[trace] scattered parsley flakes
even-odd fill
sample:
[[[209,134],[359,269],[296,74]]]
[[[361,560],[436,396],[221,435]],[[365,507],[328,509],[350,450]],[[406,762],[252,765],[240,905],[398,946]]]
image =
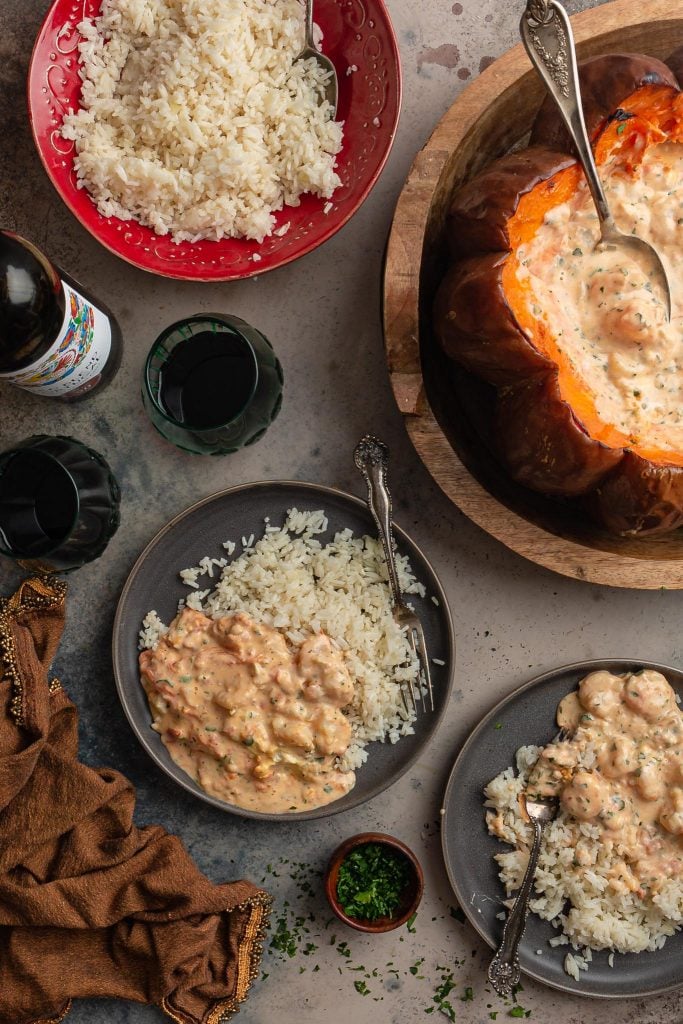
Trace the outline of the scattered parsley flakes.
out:
[[[406,927],[409,933],[416,933],[415,922],[417,916],[417,912],[413,912],[406,923]]]
[[[456,1020],[455,1011],[451,1003],[447,998],[455,987],[456,983],[451,972],[447,972],[441,975],[442,983],[434,990],[433,1002],[437,1005],[424,1011],[433,1013],[435,1008],[450,1021],[455,1022]]]
[[[282,953],[291,958],[295,956],[298,948],[297,943],[298,936],[292,933],[288,927],[287,918],[283,915],[277,919],[275,932],[270,942],[270,948],[277,950]]]
[[[364,996],[370,994],[370,991],[366,984],[364,980],[358,980],[354,982],[354,987],[356,991],[360,994]]]

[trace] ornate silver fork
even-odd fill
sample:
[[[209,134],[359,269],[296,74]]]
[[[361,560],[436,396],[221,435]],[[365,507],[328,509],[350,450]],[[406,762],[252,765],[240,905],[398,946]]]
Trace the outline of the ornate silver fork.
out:
[[[354,451],[355,464],[365,479],[368,489],[368,505],[376,524],[386,560],[394,618],[405,631],[414,653],[420,665],[432,711],[434,710],[434,699],[427,647],[422,625],[418,616],[404,601],[399,584],[395,560],[395,546],[392,524],[392,503],[387,481],[389,450],[383,442],[371,435],[364,435]],[[416,684],[410,679],[409,690],[413,710],[417,712],[419,699],[423,711],[427,710],[420,679]],[[402,687],[404,703],[408,711],[405,691]]]
[[[546,827],[557,815],[559,807],[559,799],[554,797],[541,797],[535,792],[532,797],[528,791],[524,794],[524,803],[527,815],[533,827],[534,835],[528,863],[521,885],[504,926],[502,939],[488,970],[488,977],[498,995],[504,997],[509,995],[513,987],[520,982],[521,970],[518,955],[518,948],[524,932],[530,899],[544,832]],[[562,728],[551,742],[561,742],[568,737],[568,732]]]
[[[534,828],[534,838],[527,868],[520,888],[504,926],[502,941],[488,969],[488,977],[498,995],[504,997],[509,995],[513,987],[520,982],[521,970],[518,955],[518,948],[524,932],[529,903],[544,831],[547,825],[555,818],[558,808],[558,799],[530,800],[525,797],[525,805],[528,816]]]

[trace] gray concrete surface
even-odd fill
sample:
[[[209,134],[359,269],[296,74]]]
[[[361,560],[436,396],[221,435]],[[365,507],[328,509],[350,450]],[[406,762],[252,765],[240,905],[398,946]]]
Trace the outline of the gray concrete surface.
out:
[[[68,432],[99,448],[109,459],[124,489],[123,526],[103,558],[70,579],[69,621],[56,668],[81,711],[82,758],[93,765],[111,765],[127,774],[138,787],[140,822],[158,821],[181,835],[203,869],[216,880],[245,875],[266,882],[277,897],[279,912],[308,918],[293,958],[268,950],[262,979],[240,1015],[244,1024],[346,1024],[400,1024],[443,1019],[432,998],[448,971],[456,984],[450,995],[457,1021],[479,1024],[507,1019],[512,1006],[495,999],[485,981],[488,951],[472,930],[449,915],[453,900],[441,861],[437,816],[446,776],[459,747],[472,726],[495,701],[534,673],[583,658],[622,656],[681,664],[681,594],[601,589],[555,576],[512,555],[455,511],[423,468],[406,437],[388,385],[379,321],[380,262],[396,197],[414,154],[459,90],[490,61],[514,43],[521,4],[489,0],[388,0],[403,54],[405,102],[397,144],[377,188],[352,222],[318,252],[255,282],[208,286],[178,284],[142,274],[104,251],[66,211],[43,173],[31,142],[24,101],[24,84],[32,42],[47,5],[45,0],[1,0],[0,16],[0,222],[32,238],[116,310],[126,337],[125,363],[111,389],[74,409],[4,390],[0,398],[1,443],[4,447],[34,431]],[[452,605],[459,643],[456,688],[446,722],[421,762],[399,784],[361,809],[316,824],[269,826],[226,816],[193,800],[158,772],[129,731],[115,694],[110,661],[110,634],[117,597],[137,552],[174,513],[219,488],[252,480],[291,476],[360,491],[349,453],[367,428],[380,433],[392,447],[397,519],[423,545],[442,577]],[[287,389],[281,417],[262,444],[222,461],[184,456],[158,438],[145,419],[138,396],[143,356],[160,329],[183,314],[215,309],[231,311],[254,323],[272,340],[284,365]],[[398,834],[418,852],[426,869],[426,896],[414,928],[373,941],[331,925],[317,875],[334,846],[346,835],[375,826]],[[683,1005],[677,995],[636,1002],[599,1003],[552,992],[526,980],[518,1000],[535,1021],[563,1024],[656,1024],[683,1020]],[[163,1018],[159,1010],[126,1004],[88,1002],[73,1008],[72,1024],[150,1024]],[[0,566],[0,590],[7,592],[17,576],[5,561]],[[302,878],[280,858],[306,863]],[[370,992],[364,997],[353,986],[364,979]],[[592,5],[583,0],[569,4],[572,12]],[[319,947],[304,955],[306,942]]]

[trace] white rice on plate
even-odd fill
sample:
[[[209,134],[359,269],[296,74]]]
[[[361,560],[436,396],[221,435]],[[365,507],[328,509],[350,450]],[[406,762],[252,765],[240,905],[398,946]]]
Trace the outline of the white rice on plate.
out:
[[[568,945],[582,952],[568,952],[564,961],[565,971],[576,980],[592,959],[591,950],[609,950],[625,953],[659,949],[683,924],[683,880],[667,880],[656,895],[642,898],[633,892],[617,893],[610,888],[608,875],[616,856],[599,839],[599,828],[588,822],[580,822],[561,811],[545,830],[535,882],[536,898],[531,900],[530,909],[544,919],[553,922],[561,932],[549,942],[551,946]],[[521,815],[520,799],[526,788],[527,780],[542,748],[527,745],[518,750],[516,756],[517,775],[512,767],[507,768],[485,787],[488,830],[515,848],[511,851],[495,854],[508,896],[519,888],[528,860],[531,829]],[[583,767],[590,767],[594,753],[588,750]]]
[[[242,553],[232,561],[206,556],[197,566],[180,571],[181,580],[192,589],[185,604],[216,619],[241,610],[256,620],[280,629],[293,644],[301,644],[311,633],[323,631],[340,646],[355,684],[354,700],[346,712],[352,727],[352,742],[342,761],[342,767],[355,770],[367,760],[366,744],[375,741],[395,742],[413,732],[414,714],[406,714],[400,685],[418,677],[419,667],[407,638],[392,616],[385,563],[380,543],[372,537],[354,537],[349,529],[337,533],[327,545],[317,538],[329,528],[325,512],[290,510],[282,527],[266,524],[262,538],[242,537]],[[140,647],[153,647],[167,628],[154,610],[145,617],[140,636]],[[424,586],[415,579],[407,557],[397,555],[397,566],[402,592],[425,597]],[[214,579],[213,589],[199,590],[199,578]],[[222,545],[226,551],[235,550],[228,540]]]
[[[61,134],[76,145],[75,165],[79,186],[88,189],[103,217],[134,218],[161,235],[171,234],[175,242],[240,237],[261,241],[275,229],[275,213],[285,206],[297,206],[306,191],[327,200],[341,183],[334,166],[342,144],[342,124],[332,120],[332,108],[324,98],[326,75],[315,60],[295,61],[303,45],[303,10],[300,0],[103,0],[100,17],[79,23],[82,90],[81,109],[66,115]]]

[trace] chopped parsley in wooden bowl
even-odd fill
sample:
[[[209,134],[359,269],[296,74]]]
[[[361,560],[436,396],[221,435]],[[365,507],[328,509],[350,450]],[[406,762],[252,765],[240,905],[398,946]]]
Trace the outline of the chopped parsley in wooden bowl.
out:
[[[362,833],[348,839],[337,848],[331,858],[325,878],[326,893],[332,909],[340,920],[357,930],[377,933],[389,931],[406,923],[413,917],[421,900],[424,886],[423,872],[417,859],[410,849],[398,839],[382,833]]]

